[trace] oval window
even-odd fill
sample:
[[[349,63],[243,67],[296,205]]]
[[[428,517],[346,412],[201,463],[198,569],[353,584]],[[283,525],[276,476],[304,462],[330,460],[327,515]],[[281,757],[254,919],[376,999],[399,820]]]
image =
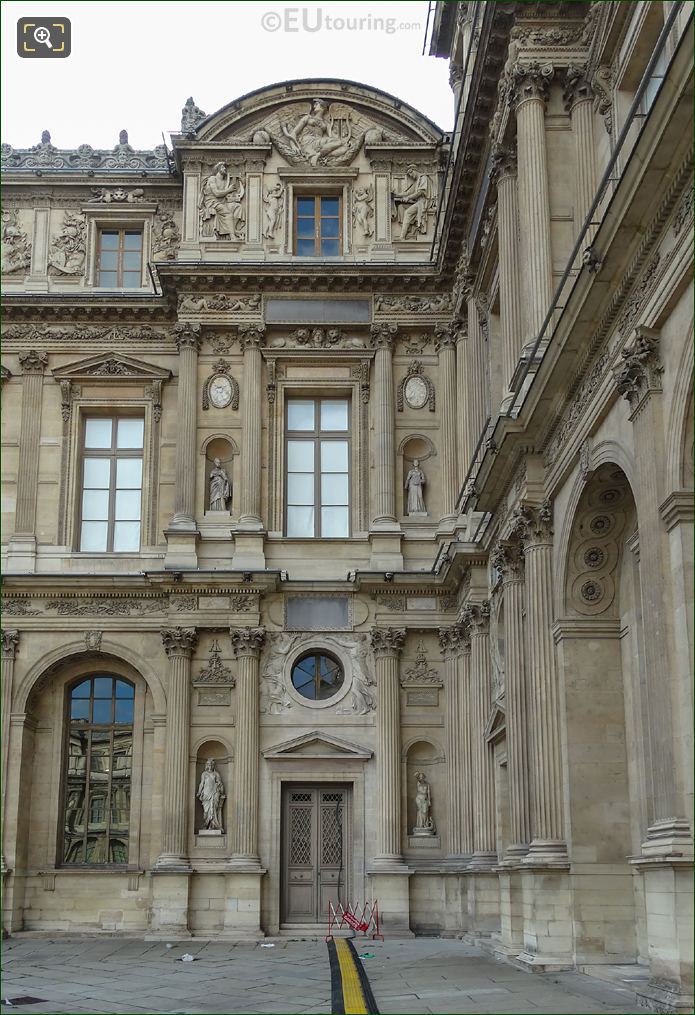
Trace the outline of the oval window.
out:
[[[337,659],[324,653],[315,652],[305,654],[299,658],[292,668],[291,678],[294,688],[303,696],[312,700],[325,700],[334,696],[343,684],[344,680],[343,668]]]

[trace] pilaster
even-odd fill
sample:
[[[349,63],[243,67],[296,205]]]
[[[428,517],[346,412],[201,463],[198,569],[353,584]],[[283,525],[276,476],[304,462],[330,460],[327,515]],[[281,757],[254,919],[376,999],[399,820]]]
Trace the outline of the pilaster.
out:
[[[235,762],[234,806],[236,827],[234,845],[230,868],[246,871],[251,870],[260,871],[260,860],[258,850],[259,706],[259,658],[265,639],[265,628],[230,628],[232,647],[239,664],[236,686],[237,718],[237,740]]]
[[[563,93],[565,109],[569,113],[575,146],[574,168],[575,172],[575,235],[577,236],[588,214],[595,195],[595,157],[593,131],[593,90],[586,74],[586,68],[571,64],[566,68]],[[586,237],[585,247],[591,247],[595,227],[590,227]]]
[[[450,325],[444,326],[438,325],[435,329],[435,347],[439,357],[440,427],[441,458],[442,518],[454,519],[456,515],[456,506],[460,484],[457,483],[456,383],[456,329]]]
[[[493,148],[491,177],[497,184],[498,204],[498,230],[501,324],[503,336],[503,381],[504,393],[501,407],[503,411],[509,408],[514,396],[510,389],[511,382],[521,351],[520,341],[523,330],[523,316],[521,296],[521,271],[519,247],[519,208],[516,157],[516,152],[513,148],[497,145]]]
[[[264,544],[264,526],[261,517],[261,450],[262,428],[262,358],[261,349],[265,339],[265,328],[262,324],[241,325],[238,330],[240,344],[244,354],[242,408],[242,427],[240,515],[235,537],[234,568],[263,569],[265,565]]]
[[[197,564],[196,546],[200,534],[197,528],[195,501],[197,411],[197,375],[198,353],[202,327],[196,323],[183,322],[174,325],[174,334],[179,354],[179,367],[177,409],[178,425],[176,453],[176,481],[174,503],[174,514],[165,535],[167,542],[166,567],[177,567],[195,568]]]
[[[43,376],[48,360],[46,352],[30,351],[20,352],[18,356],[23,375],[21,419],[17,471],[17,493],[14,532],[9,541],[7,561],[7,572],[33,573],[36,568],[36,519],[43,386]]]
[[[497,864],[494,815],[494,757],[484,735],[491,703],[489,632],[490,603],[486,601],[481,603],[467,606],[463,615],[464,623],[470,626],[471,646],[471,690],[473,797],[474,830],[473,835],[474,851],[469,870],[487,870]]]
[[[440,650],[445,658],[447,774],[447,799],[449,834],[447,861],[456,866],[469,863],[473,853],[473,812],[472,799],[473,787],[471,757],[470,704],[470,656],[471,652],[470,631],[463,623],[439,630]]]
[[[14,675],[14,666],[16,654],[19,645],[20,635],[17,630],[2,629],[2,694],[1,698],[2,708],[1,718],[2,730],[2,805],[3,827],[4,823],[8,773],[10,722]],[[4,844],[0,844],[0,874],[5,872],[4,849]]]
[[[391,322],[372,325],[371,334],[372,346],[376,349],[374,364],[373,432],[374,471],[373,512],[370,528],[371,557],[370,566],[376,570],[397,571],[403,570],[403,559],[401,549],[401,529],[396,516],[395,483],[395,400],[393,376],[392,352],[397,332],[397,326]]]

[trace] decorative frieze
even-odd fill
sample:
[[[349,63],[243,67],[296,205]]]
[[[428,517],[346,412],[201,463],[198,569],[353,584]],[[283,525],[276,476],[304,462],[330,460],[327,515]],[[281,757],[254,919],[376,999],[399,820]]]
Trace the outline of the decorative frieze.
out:
[[[94,149],[88,144],[79,145],[76,149],[58,149],[51,142],[51,134],[47,131],[43,131],[40,144],[27,149],[15,149],[3,143],[1,152],[2,168],[3,172],[33,172],[37,170],[62,172],[73,171],[82,175],[87,171],[112,172],[136,171],[169,176],[171,172],[169,154],[165,145],[156,146],[153,150],[135,150],[129,145],[127,131],[121,131],[118,144],[111,150]]]
[[[235,679],[231,670],[222,662],[220,645],[216,639],[213,639],[209,651],[209,659],[207,664],[198,674],[193,681],[194,686],[207,685],[222,685],[231,687],[235,687]]]

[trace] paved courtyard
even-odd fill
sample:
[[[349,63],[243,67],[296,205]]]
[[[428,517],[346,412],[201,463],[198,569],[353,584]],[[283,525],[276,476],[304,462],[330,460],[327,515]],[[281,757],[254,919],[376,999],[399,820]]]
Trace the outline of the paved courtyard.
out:
[[[331,985],[327,948],[322,940],[247,943],[190,941],[167,948],[165,943],[116,938],[55,940],[19,937],[3,942],[2,1012],[127,1013],[331,1013]],[[357,948],[366,969],[380,1013],[557,1013],[635,1013],[637,1008],[631,971],[627,969],[622,987],[576,973],[532,975],[495,961],[460,940],[420,939],[369,944]],[[195,962],[180,961],[185,952],[194,955]]]

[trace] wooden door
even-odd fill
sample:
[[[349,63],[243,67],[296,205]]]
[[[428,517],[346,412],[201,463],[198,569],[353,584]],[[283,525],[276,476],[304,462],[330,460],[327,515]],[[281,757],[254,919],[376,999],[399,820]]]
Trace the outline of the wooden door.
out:
[[[327,921],[328,903],[348,900],[347,858],[349,853],[347,839],[348,817],[348,791],[346,787],[325,784],[321,786],[286,786],[284,790],[282,824],[283,848],[282,922],[288,924],[317,924]]]

